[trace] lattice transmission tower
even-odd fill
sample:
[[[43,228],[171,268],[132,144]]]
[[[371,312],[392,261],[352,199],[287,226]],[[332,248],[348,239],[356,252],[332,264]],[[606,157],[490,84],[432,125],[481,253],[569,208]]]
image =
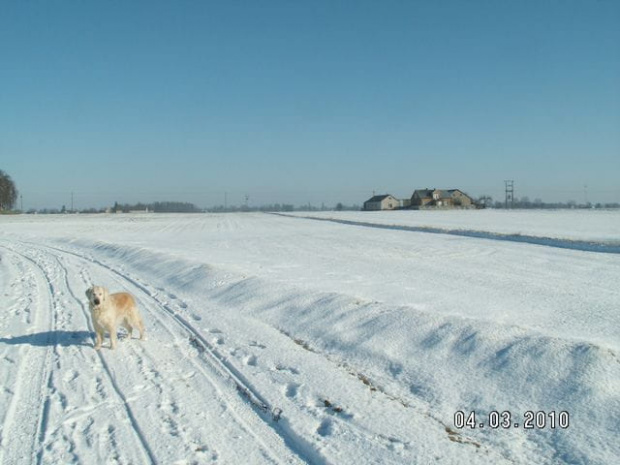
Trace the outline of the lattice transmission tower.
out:
[[[513,208],[514,204],[514,181],[512,180],[505,180],[505,207],[506,209],[511,208]]]

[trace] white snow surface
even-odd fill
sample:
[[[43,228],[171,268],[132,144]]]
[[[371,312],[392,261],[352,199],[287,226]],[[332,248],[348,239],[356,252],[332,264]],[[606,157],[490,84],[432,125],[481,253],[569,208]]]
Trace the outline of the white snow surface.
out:
[[[620,254],[587,251],[497,238],[494,234],[536,236],[562,240],[612,244],[620,242],[620,213],[616,211],[524,212],[460,211],[452,212],[328,212],[288,215],[259,214],[0,216],[0,463],[237,464],[323,463],[336,464],[612,464],[620,458]],[[93,350],[94,335],[85,292],[92,283],[134,294],[148,329],[146,342],[124,335],[117,350]],[[488,232],[487,238],[411,230],[376,228],[372,224]],[[476,428],[455,424],[455,412],[476,413]],[[510,411],[510,422],[493,428],[494,411],[502,422]],[[533,414],[532,428],[524,428],[530,410]]]

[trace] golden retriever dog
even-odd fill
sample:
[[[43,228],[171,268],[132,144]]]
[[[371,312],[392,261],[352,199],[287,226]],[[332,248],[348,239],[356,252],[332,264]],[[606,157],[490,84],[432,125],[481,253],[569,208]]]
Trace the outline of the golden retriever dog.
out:
[[[145,340],[145,333],[143,321],[137,309],[134,297],[130,294],[125,292],[110,294],[105,287],[97,286],[93,286],[86,291],[86,296],[88,297],[92,320],[96,335],[95,349],[100,350],[104,337],[105,332],[110,333],[110,348],[115,350],[117,343],[117,329],[119,325],[123,326],[128,332],[131,339],[133,329],[138,329],[140,333],[140,340]]]

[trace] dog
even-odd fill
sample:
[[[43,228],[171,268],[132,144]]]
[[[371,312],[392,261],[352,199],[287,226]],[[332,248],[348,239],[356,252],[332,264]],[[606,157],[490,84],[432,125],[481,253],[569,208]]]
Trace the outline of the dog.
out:
[[[138,311],[134,297],[130,294],[125,292],[110,294],[108,290],[104,287],[94,285],[86,291],[86,296],[88,297],[92,320],[96,335],[95,350],[100,350],[106,332],[110,333],[110,348],[115,349],[117,345],[117,329],[119,325],[123,326],[128,332],[131,339],[133,329],[138,329],[140,334],[140,340],[145,340],[145,331],[143,321]]]

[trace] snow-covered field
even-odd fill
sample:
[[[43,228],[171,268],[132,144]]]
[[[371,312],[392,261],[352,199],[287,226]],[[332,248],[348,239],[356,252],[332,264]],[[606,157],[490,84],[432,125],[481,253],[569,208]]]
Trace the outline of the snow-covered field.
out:
[[[606,252],[615,252],[620,240],[619,211],[527,212],[463,211],[455,212],[354,212],[283,215],[257,214],[39,216],[0,216],[0,464],[54,463],[187,464],[195,463],[468,464],[612,464],[620,458],[620,253],[593,252],[586,244],[600,244]],[[94,338],[84,291],[93,283],[134,293],[147,325],[148,341],[123,339],[117,351],[92,349]],[[457,235],[458,231],[475,232],[479,237]]]

